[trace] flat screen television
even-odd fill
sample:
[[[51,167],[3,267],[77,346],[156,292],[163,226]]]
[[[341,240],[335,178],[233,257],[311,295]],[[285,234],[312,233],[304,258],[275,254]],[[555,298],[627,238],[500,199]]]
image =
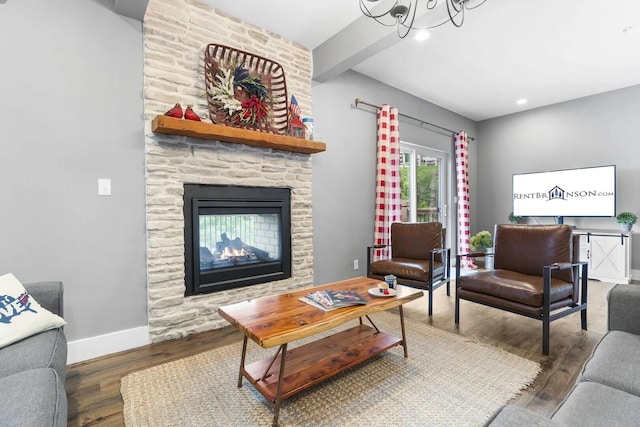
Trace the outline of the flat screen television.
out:
[[[563,217],[612,217],[616,215],[616,165],[601,166],[530,173],[513,174],[512,189],[513,213],[517,216],[557,217],[561,223]]]

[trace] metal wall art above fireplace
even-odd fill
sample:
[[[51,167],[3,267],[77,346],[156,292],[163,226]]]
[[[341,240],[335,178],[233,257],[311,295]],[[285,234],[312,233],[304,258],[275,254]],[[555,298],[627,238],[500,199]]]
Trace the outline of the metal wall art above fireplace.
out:
[[[185,273],[186,295],[202,294],[284,279],[291,277],[291,196],[289,188],[249,187],[194,184],[184,184],[185,257]]]

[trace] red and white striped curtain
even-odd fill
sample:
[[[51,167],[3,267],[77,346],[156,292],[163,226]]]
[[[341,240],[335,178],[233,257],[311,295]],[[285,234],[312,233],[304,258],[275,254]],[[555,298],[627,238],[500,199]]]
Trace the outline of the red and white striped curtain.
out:
[[[458,205],[457,211],[458,225],[458,253],[470,253],[469,241],[470,233],[469,192],[468,159],[468,141],[466,132],[461,131],[454,135],[455,154],[456,164],[457,193]],[[468,257],[462,257],[461,264],[456,268],[469,269],[473,269],[477,268],[472,259]]]
[[[377,113],[377,162],[376,185],[376,196],[374,241],[375,245],[390,245],[390,228],[392,223],[401,221],[400,159],[400,151],[398,111],[396,107],[389,107],[385,103]],[[375,251],[375,258],[385,257],[388,255],[388,249]]]

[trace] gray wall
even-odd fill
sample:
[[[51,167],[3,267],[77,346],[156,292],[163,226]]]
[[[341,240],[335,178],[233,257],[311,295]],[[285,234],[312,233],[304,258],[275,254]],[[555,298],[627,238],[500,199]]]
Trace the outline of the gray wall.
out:
[[[0,50],[2,54],[0,70],[0,193],[3,199],[0,214],[0,275],[12,271],[22,282],[60,280],[65,283],[65,313],[68,339],[73,340],[146,325],[144,182],[144,130],[142,98],[142,24],[113,13],[113,1],[79,0],[9,0],[0,4]],[[97,178],[112,178],[112,197],[97,196]]]
[[[356,97],[377,105],[384,103],[398,107],[401,113],[428,121],[453,130],[465,129],[472,137],[476,132],[474,122],[444,109],[418,99],[407,93],[396,90],[355,72],[348,72],[330,81],[313,85],[313,112],[315,120],[314,134],[327,144],[327,151],[313,156],[314,283],[320,284],[366,274],[366,246],[373,244],[376,148],[376,117],[373,109],[366,106],[354,107]],[[446,151],[451,151],[451,135],[419,127],[415,121],[400,119],[400,140]],[[471,142],[471,176],[475,177],[476,144]],[[353,270],[353,259],[359,259],[360,270]]]
[[[615,164],[617,171],[617,193],[616,204],[617,212],[628,211],[640,214],[640,198],[637,193],[640,180],[640,146],[638,140],[640,113],[640,85],[481,122],[477,126],[479,139],[478,162],[477,228],[491,229],[495,223],[506,222],[511,208],[511,174],[516,173]],[[615,218],[565,218],[565,223],[580,227],[619,230]],[[640,269],[640,243],[635,233],[632,269]],[[554,218],[527,218],[530,223],[552,223]]]

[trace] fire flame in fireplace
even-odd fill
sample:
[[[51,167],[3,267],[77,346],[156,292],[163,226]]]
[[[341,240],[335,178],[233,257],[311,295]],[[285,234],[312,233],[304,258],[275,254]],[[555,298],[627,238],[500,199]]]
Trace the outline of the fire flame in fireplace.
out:
[[[247,256],[249,255],[249,252],[248,252],[243,248],[239,250],[234,248],[233,249],[227,246],[223,249],[225,250],[220,254],[220,259],[228,259]]]

